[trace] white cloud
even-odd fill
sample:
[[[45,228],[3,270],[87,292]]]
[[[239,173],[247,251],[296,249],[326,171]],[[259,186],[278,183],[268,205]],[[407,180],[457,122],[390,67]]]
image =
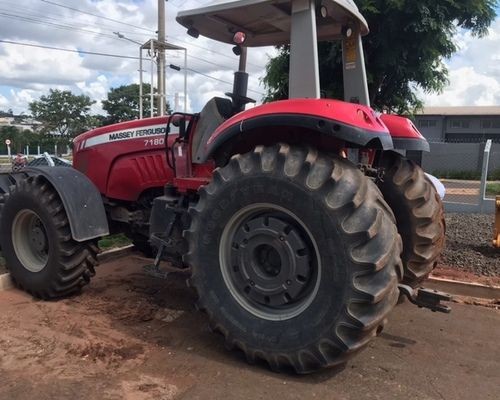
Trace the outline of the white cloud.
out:
[[[442,94],[428,94],[423,96],[426,106],[458,106],[469,105],[473,106],[490,105],[500,105],[500,68],[498,64],[500,57],[500,46],[498,45],[500,37],[500,18],[497,18],[489,29],[489,35],[483,38],[472,37],[470,33],[462,31],[456,36],[456,41],[460,49],[451,59],[446,62],[449,72],[449,84],[444,90]]]
[[[56,57],[45,49],[31,47],[27,49],[14,46],[7,46],[4,55],[1,56],[0,69],[0,84],[5,86],[32,87],[36,85],[45,84],[65,85],[70,84],[78,80],[87,79],[92,73],[81,66],[82,58],[76,53],[60,53]]]
[[[9,104],[9,102],[7,98],[5,97],[6,96],[0,95],[0,107],[3,108],[7,108]]]
[[[101,101],[107,98],[107,94],[110,88],[108,83],[108,79],[103,75],[99,75],[95,81],[89,82],[84,81],[75,83],[80,90],[83,94],[89,96],[93,100],[97,102],[92,105],[91,109],[93,113],[104,113],[102,108]]]
[[[23,0],[1,0],[0,9],[11,16],[0,15],[1,39],[79,50],[83,50],[137,57],[139,52],[136,44],[118,37],[112,32],[120,32],[129,39],[142,43],[154,35],[157,23],[157,0],[78,0],[58,1],[62,4],[133,25],[125,25],[39,1]],[[77,94],[85,93],[98,102],[91,108],[95,112],[102,112],[99,102],[104,99],[109,88],[138,81],[138,60],[69,53],[0,43],[0,109],[12,108],[16,112],[27,112],[27,103],[47,93],[50,88],[70,89]],[[482,39],[472,38],[468,32],[460,32],[456,39],[460,47],[460,52],[447,63],[450,70],[450,85],[442,95],[428,95],[424,97],[428,104],[498,104],[500,73],[500,48],[497,44],[500,37],[500,18],[491,27],[489,37]],[[166,3],[166,30],[168,41],[188,49],[188,68],[217,79],[212,79],[192,71],[188,72],[188,111],[199,111],[206,100],[215,95],[220,96],[231,89],[231,85],[220,81],[232,82],[233,74],[238,64],[237,57],[232,53],[230,45],[216,42],[202,37],[195,39],[188,36],[184,28],[175,22],[175,16],[179,10],[196,8],[223,0],[172,0]],[[277,54],[273,48],[249,49],[247,69],[250,75],[248,96],[260,101],[264,92],[260,79],[264,74],[264,67],[270,55]],[[167,69],[167,98],[173,104],[177,92],[183,110],[184,85],[183,72]],[[167,62],[183,67],[184,59],[182,52],[167,52]],[[149,82],[150,65],[146,60],[142,68],[146,70],[144,81]]]
[[[28,0],[3,0],[0,9],[12,7],[8,14],[15,14],[17,18],[0,16],[0,25],[2,29],[2,39],[71,49],[91,51],[137,57],[139,52],[136,44],[117,37],[112,32],[120,32],[131,40],[143,43],[155,33],[157,22],[157,0],[145,0],[141,2],[135,0],[67,1],[58,3],[134,25],[129,26],[52,5],[41,1],[35,2]],[[83,92],[100,102],[109,88],[138,81],[139,60],[124,59],[40,49],[0,43],[0,91],[7,100],[7,105],[17,112],[26,111],[27,99],[21,95],[28,92],[33,100],[48,92],[49,88],[69,89],[78,94]],[[188,49],[188,68],[230,82],[239,62],[229,46],[204,38],[194,39],[186,35],[185,29],[175,22],[175,16],[180,9],[198,8],[212,2],[208,0],[176,0],[166,3],[166,30],[168,40]],[[198,111],[211,93],[220,95],[231,90],[231,85],[188,71],[188,109]],[[248,88],[263,93],[259,79],[263,74],[263,70],[269,49],[250,49],[248,61],[248,70],[251,76]],[[182,99],[184,90],[183,73],[167,69],[167,79],[168,99],[173,103],[176,92]],[[167,63],[183,66],[185,55],[170,51],[167,55]],[[149,82],[150,63],[145,61],[143,67],[146,71],[144,81]],[[251,96],[260,101],[261,95],[249,92]],[[100,104],[93,106],[93,112],[100,112]],[[39,21],[19,20],[25,18]]]
[[[27,113],[29,106],[28,108],[29,103],[33,101],[39,97],[39,93],[37,91],[30,89],[20,89],[22,90],[11,89],[10,91],[9,102],[8,107],[12,109],[16,113],[24,112]]]
[[[500,81],[494,77],[478,73],[473,67],[464,67],[450,71],[450,84],[443,94],[432,94],[426,96],[426,106],[457,106],[470,105],[474,106],[495,105],[500,104]]]

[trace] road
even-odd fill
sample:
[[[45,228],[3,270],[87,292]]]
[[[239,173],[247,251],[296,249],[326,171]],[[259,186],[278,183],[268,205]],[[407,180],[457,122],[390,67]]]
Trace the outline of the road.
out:
[[[146,260],[132,256],[102,265],[90,286],[79,296],[55,302],[40,302],[17,290],[0,292],[0,399],[72,399],[204,399],[324,399],[347,400],[382,399],[408,400],[447,399],[453,400],[498,399],[500,384],[500,311],[479,307],[454,304],[452,313],[448,315],[434,313],[405,304],[398,306],[392,313],[386,330],[342,370],[329,370],[306,376],[272,373],[263,365],[247,365],[240,354],[226,351],[219,336],[208,332],[205,316],[193,309],[194,294],[184,286],[185,275],[171,274],[168,281],[159,281],[144,275],[140,266]]]

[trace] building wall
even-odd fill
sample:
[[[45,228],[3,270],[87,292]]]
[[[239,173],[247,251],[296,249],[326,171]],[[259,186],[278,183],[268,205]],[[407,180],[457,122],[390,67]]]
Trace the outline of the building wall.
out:
[[[449,141],[468,142],[481,142],[487,139],[492,139],[496,142],[500,142],[500,116],[449,116],[427,115],[418,115],[415,119],[416,125],[429,142]]]
[[[430,142],[439,142],[444,141],[444,136],[443,125],[445,121],[444,117],[440,116],[416,116],[416,125],[417,127],[427,139]]]

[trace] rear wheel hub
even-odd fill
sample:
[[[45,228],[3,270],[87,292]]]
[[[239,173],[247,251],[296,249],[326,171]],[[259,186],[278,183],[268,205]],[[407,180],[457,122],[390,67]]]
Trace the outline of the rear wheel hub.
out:
[[[48,260],[48,249],[49,245],[45,227],[39,216],[32,210],[25,209],[18,212],[12,224],[12,243],[18,259],[24,267],[31,272],[39,272],[45,268]]]
[[[317,259],[313,240],[304,225],[290,212],[280,207],[269,204],[263,205],[255,205],[247,206],[230,219],[223,233],[220,251],[222,272],[226,283],[232,295],[242,306],[255,315],[268,319],[287,319],[299,314],[309,305],[314,296],[318,276]]]

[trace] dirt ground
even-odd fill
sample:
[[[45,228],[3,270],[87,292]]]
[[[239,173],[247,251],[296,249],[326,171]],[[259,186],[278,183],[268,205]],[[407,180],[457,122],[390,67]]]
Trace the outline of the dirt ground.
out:
[[[220,337],[208,331],[206,317],[193,309],[194,294],[186,288],[182,274],[172,274],[166,282],[143,275],[141,267],[145,260],[131,256],[102,265],[90,286],[79,296],[55,302],[37,301],[17,290],[0,292],[0,399],[126,399],[135,400],[164,399],[267,399],[271,397],[285,399],[414,399],[497,399],[500,385],[500,347],[497,342],[500,331],[500,311],[479,307],[454,304],[451,315],[438,314],[406,304],[397,307],[391,315],[388,327],[366,350],[340,370],[329,370],[307,376],[298,376],[272,373],[263,365],[247,365],[239,353],[225,351]]]
[[[464,271],[456,267],[449,266],[442,264],[438,264],[438,266],[432,271],[431,276],[434,277],[447,279],[464,282],[470,282],[488,286],[500,287],[500,276],[487,276],[477,275],[468,271]]]

